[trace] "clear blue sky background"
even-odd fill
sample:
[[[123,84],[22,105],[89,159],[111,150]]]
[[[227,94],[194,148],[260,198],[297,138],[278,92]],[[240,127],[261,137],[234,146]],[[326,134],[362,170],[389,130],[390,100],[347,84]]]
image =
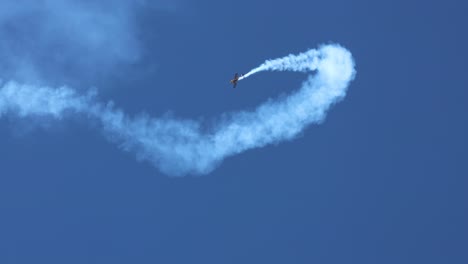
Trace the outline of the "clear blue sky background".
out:
[[[112,100],[129,114],[145,112],[155,117],[172,110],[179,117],[210,120],[226,112],[253,108],[267,99],[298,88],[306,76],[298,73],[262,73],[242,82],[234,91],[228,82],[234,72],[246,72],[264,60],[302,51],[330,41],[342,44],[351,51],[356,61],[357,75],[345,100],[334,107],[322,125],[310,127],[296,140],[246,152],[227,159],[211,174],[199,177],[171,178],[108,142],[94,125],[79,118],[71,118],[62,122],[5,117],[0,122],[0,263],[373,263],[468,263],[468,141],[468,103],[467,45],[468,5],[460,1],[304,1],[254,1],[176,0],[148,4],[125,1],[78,2],[49,0],[47,9],[38,1],[5,1],[0,6],[1,78],[56,86],[66,84],[84,91],[91,87],[97,87],[102,101]]]

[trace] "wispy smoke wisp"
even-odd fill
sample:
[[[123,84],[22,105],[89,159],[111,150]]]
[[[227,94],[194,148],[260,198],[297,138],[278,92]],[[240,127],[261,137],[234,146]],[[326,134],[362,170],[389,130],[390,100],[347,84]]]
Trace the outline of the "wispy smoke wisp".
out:
[[[0,5],[0,70],[2,78],[13,79],[19,82],[41,84],[59,84],[82,85],[85,81],[89,87],[98,83],[101,88],[105,87],[104,83],[109,83],[109,78],[104,77],[122,69],[133,69],[137,63],[143,63],[143,57],[147,56],[140,34],[141,22],[148,13],[156,11],[169,12],[179,0],[150,1],[144,0],[27,0],[15,1],[1,0]]]
[[[131,118],[122,111],[114,107],[112,103],[104,104],[96,101],[94,94],[80,95],[71,88],[63,87],[57,89],[24,85],[14,82],[8,82],[0,87],[0,117],[7,114],[23,117],[46,116],[61,120],[65,113],[80,114],[99,121],[108,138],[117,143],[125,150],[135,152],[139,158],[150,162],[163,172],[170,175],[203,174],[209,173],[225,158],[253,148],[292,139],[309,125],[323,120],[330,106],[344,98],[349,83],[355,76],[354,63],[350,52],[339,45],[327,45],[301,54],[268,61],[244,75],[242,79],[261,71],[298,71],[302,72],[315,71],[315,74],[309,76],[300,89],[285,98],[265,102],[251,112],[237,112],[230,115],[211,127],[207,127],[197,121],[169,118],[153,118],[146,116]]]

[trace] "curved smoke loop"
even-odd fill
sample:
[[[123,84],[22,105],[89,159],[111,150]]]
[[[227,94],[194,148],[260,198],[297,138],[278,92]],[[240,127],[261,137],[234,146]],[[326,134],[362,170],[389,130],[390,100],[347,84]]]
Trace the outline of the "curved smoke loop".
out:
[[[95,101],[93,94],[80,95],[74,90],[67,87],[55,88],[31,86],[10,81],[0,87],[0,117],[8,113],[19,117],[29,117],[46,116],[61,120],[66,113],[81,114],[99,121],[104,131],[112,140],[117,142],[126,150],[136,152],[139,158],[150,161],[163,172],[171,175],[204,174],[211,172],[224,158],[255,148],[291,139],[312,123],[320,123],[324,118],[328,109],[335,103],[344,98],[349,83],[355,76],[354,62],[351,53],[340,45],[323,45],[317,50],[313,49],[301,54],[267,61],[240,78],[241,80],[261,71],[294,71],[303,72],[316,71],[315,75],[310,75],[299,90],[284,98],[263,103],[251,112],[237,112],[210,128],[203,128],[199,122],[188,120],[179,120],[168,118],[154,118],[146,117],[130,118],[120,110],[114,108],[112,103],[104,104]]]

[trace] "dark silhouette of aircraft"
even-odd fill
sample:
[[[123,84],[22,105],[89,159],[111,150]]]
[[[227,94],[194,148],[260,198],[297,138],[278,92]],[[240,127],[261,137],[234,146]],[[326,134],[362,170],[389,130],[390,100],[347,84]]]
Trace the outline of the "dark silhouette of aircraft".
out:
[[[230,79],[230,83],[234,84],[233,85],[233,88],[236,88],[237,84],[237,81],[238,83],[240,77],[242,77],[242,75],[240,76],[239,77],[238,73],[235,73],[234,77],[231,81]]]

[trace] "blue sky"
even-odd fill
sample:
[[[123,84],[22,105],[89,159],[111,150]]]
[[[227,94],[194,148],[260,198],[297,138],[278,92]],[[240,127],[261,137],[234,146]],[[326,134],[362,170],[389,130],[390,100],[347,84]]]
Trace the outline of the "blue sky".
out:
[[[0,263],[464,263],[468,262],[467,149],[467,78],[465,72],[467,38],[464,29],[467,5],[456,1],[393,2],[351,1],[196,1],[57,1],[0,2],[0,79],[56,88],[65,84],[82,93],[96,88],[99,102],[112,101],[130,117],[143,113],[156,118],[167,115],[210,123],[224,113],[253,109],[270,98],[276,98],[299,88],[308,75],[289,72],[262,72],[239,83],[238,89],[233,90],[228,82],[234,72],[244,73],[268,59],[301,52],[324,43],[340,43],[350,50],[355,60],[357,73],[344,100],[332,108],[323,124],[310,126],[293,140],[247,151],[228,158],[209,174],[201,176],[171,177],[108,140],[97,123],[80,116],[68,116],[59,121],[45,117],[22,118],[5,114],[0,120]]]

